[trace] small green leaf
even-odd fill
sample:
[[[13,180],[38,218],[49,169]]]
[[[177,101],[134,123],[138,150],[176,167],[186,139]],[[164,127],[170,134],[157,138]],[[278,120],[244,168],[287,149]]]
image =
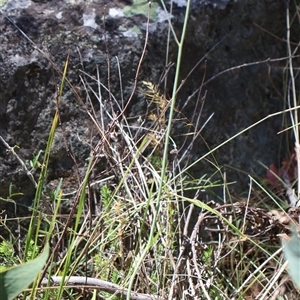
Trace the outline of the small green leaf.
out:
[[[289,273],[295,285],[299,288],[300,288],[300,238],[298,237],[298,233],[296,227],[295,229],[294,227],[292,236],[290,240],[284,239],[282,239],[282,242],[284,249],[283,249],[285,257],[289,264]]]
[[[49,253],[49,246],[47,242],[44,250],[40,256],[31,261],[17,266],[12,268],[8,269],[2,273],[0,273],[0,282],[1,300],[9,300],[13,299],[32,283],[38,275],[41,270],[45,264],[47,260]]]

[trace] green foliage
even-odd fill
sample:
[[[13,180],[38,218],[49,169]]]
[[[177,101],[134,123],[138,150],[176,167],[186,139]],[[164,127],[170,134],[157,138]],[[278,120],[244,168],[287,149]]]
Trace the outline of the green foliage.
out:
[[[300,289],[300,239],[298,235],[298,232],[296,228],[293,228],[293,231],[291,239],[289,240],[282,239],[282,243],[284,248],[284,253],[285,257],[289,264],[289,273],[295,285]]]
[[[49,254],[49,246],[47,243],[43,252],[40,256],[33,260],[24,264],[19,265],[15,267],[8,269],[0,274],[0,282],[1,300],[9,300],[13,299],[27,287],[32,283],[39,273],[45,264]],[[7,248],[4,250],[8,250]]]
[[[0,256],[7,258],[9,258],[13,257],[14,251],[13,247],[11,245],[4,241],[2,241],[0,245]]]
[[[32,160],[29,161],[31,169],[32,167],[31,171],[35,170],[37,168],[41,168],[42,166],[42,165],[39,161],[40,157],[43,152],[44,151],[40,150],[37,155],[34,155]]]
[[[107,185],[103,185],[105,186],[102,186],[101,191],[101,199],[103,206],[106,211],[107,208],[108,210],[112,199],[112,193],[108,186]]]
[[[100,278],[103,280],[109,280],[113,283],[118,283],[118,282],[120,278],[120,272],[115,268],[113,267],[112,269],[112,261],[103,255],[97,253],[94,258],[94,261],[97,272],[98,273],[100,274]]]
[[[213,252],[214,248],[210,245],[209,246],[208,244],[207,249],[206,248],[204,252],[203,250],[203,262],[207,265],[211,265],[212,263],[213,256]]]
[[[7,242],[6,241],[2,241],[0,244],[0,272],[2,272],[6,270],[7,268],[12,266],[16,264],[18,261],[17,257],[15,257],[14,252],[13,246]]]
[[[150,161],[153,166],[156,169],[154,170],[159,170],[161,169],[162,161],[162,157],[156,153],[152,153],[154,154],[150,156]]]
[[[3,240],[0,244],[0,271],[4,271],[20,262],[20,260],[16,254],[15,253],[13,246],[9,243]],[[27,254],[24,258],[24,262],[29,260],[33,257],[34,259],[38,254],[40,249],[41,248],[37,246],[33,240],[29,241],[29,246]]]
[[[28,249],[27,254],[25,259],[27,260],[32,258],[36,257],[39,252],[40,248],[37,246],[33,240],[30,240]]]
[[[4,198],[0,197],[0,200],[13,203],[15,207],[15,215],[16,213],[16,203],[13,199],[13,197],[24,195],[21,193],[14,193],[13,190],[13,185],[11,184],[10,183],[9,188],[8,194],[7,198]]]
[[[121,277],[121,272],[117,270],[118,269],[113,266],[111,259],[109,259],[104,255],[97,253],[94,257],[94,262],[95,268],[100,277],[100,279],[109,281],[113,283],[118,284],[122,276]],[[115,300],[120,299],[117,297],[111,297],[110,293],[102,292],[101,291],[101,295],[106,299],[110,299]]]

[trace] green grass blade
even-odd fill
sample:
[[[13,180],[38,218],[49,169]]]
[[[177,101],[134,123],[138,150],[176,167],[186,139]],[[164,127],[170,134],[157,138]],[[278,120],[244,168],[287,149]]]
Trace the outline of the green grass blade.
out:
[[[30,223],[24,253],[26,257],[31,239],[35,239],[33,237],[35,228],[37,233],[40,229],[35,227],[34,224],[38,214],[40,213],[39,210],[40,201],[43,193],[48,167],[52,146],[54,141],[55,133],[59,123],[59,108],[67,71],[68,66],[68,62],[69,56],[66,61],[63,73],[62,81],[60,87],[59,94],[57,98],[57,107],[52,123],[47,143],[43,162],[36,192],[34,202],[32,216]]]

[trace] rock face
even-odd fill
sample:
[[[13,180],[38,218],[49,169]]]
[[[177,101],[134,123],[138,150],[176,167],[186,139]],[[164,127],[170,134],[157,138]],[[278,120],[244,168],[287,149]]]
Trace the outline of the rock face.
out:
[[[94,78],[99,74],[102,84],[103,97],[108,101],[110,97],[103,87],[108,87],[121,106],[126,105],[133,88],[137,68],[142,52],[146,35],[148,6],[145,1],[107,0],[32,1],[26,0],[18,1],[8,0],[0,15],[0,70],[0,134],[10,146],[18,145],[17,154],[28,164],[40,150],[44,150],[56,107],[57,91],[66,59],[70,58],[67,75],[77,94],[66,84],[61,101],[60,114],[60,125],[57,131],[48,174],[48,183],[64,177],[71,192],[77,188],[70,178],[76,166],[81,172],[91,151],[93,128],[84,106],[88,102],[86,88],[94,105],[95,113],[99,115],[99,106],[92,90],[98,91],[98,85]],[[195,142],[193,149],[186,154],[190,163],[238,132],[268,115],[284,109],[283,80],[285,61],[271,61],[286,56],[286,44],[282,39],[286,36],[285,1],[254,0],[233,1],[193,1],[183,56],[181,79],[187,79],[178,94],[178,109],[189,121],[196,122],[195,116],[201,115],[199,128],[214,114]],[[227,165],[241,171],[227,169],[229,180],[238,180],[232,188],[238,192],[247,189],[247,174],[262,175],[265,171],[258,161],[266,165],[277,160],[280,139],[276,133],[282,129],[282,116],[269,119],[238,137],[213,154],[220,166]],[[176,32],[180,36],[185,9],[185,1],[176,0],[171,13],[166,13],[158,3],[152,2],[147,50],[138,78],[138,86],[143,79],[159,85],[161,76],[164,72],[168,30],[168,20],[170,16]],[[15,158],[0,142],[0,196],[6,197],[11,182],[14,191],[23,193],[19,200],[23,204],[29,204],[36,190]],[[145,114],[147,103],[142,95],[137,92],[129,104],[125,114],[134,122]],[[191,172],[196,176],[213,173],[216,168],[203,159]],[[187,129],[178,122],[173,133],[179,149],[183,142],[182,133]],[[177,48],[172,36],[169,51],[169,62],[176,62]],[[168,73],[167,95],[171,95],[174,67]],[[224,70],[238,66],[271,59],[267,62],[242,67],[220,74]],[[199,61],[189,78],[185,77]],[[186,143],[178,156],[188,147]],[[122,88],[120,84],[119,72],[121,76]],[[114,102],[115,110],[119,106]],[[91,86],[84,86],[84,81]],[[200,94],[196,92],[201,87]]]

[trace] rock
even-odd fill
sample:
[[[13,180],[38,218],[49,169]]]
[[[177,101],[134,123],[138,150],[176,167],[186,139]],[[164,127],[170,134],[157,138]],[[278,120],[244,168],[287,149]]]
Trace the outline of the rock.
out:
[[[57,132],[51,158],[47,182],[64,178],[75,185],[67,187],[71,190],[79,188],[73,172],[78,169],[79,175],[83,175],[91,148],[96,143],[92,138],[95,130],[84,107],[87,98],[82,79],[86,80],[94,90],[98,91],[97,83],[93,79],[97,74],[97,67],[104,87],[109,85],[114,96],[119,101],[119,105],[125,105],[131,94],[138,64],[144,44],[148,5],[143,1],[74,0],[22,1],[8,0],[2,11],[0,19],[1,70],[0,83],[0,134],[12,147],[18,145],[18,154],[27,164],[40,150],[44,150],[56,107],[57,90],[61,82],[61,73],[68,56],[69,60],[67,76],[79,96],[66,84],[61,101],[60,114],[60,125]],[[181,116],[196,124],[196,118],[201,112],[200,127],[214,114],[186,155],[185,161],[191,163],[227,139],[270,114],[282,110],[284,106],[282,78],[286,61],[267,62],[235,69],[220,75],[222,71],[245,64],[279,58],[286,56],[286,43],[282,40],[286,34],[284,1],[254,0],[233,1],[209,0],[203,1],[193,1],[183,56],[181,77],[182,81],[197,63],[202,60],[185,82],[178,94],[177,106]],[[217,171],[210,161],[226,167],[228,181],[238,181],[231,188],[238,193],[247,190],[248,174],[264,176],[265,170],[258,162],[268,165],[278,158],[280,139],[277,133],[282,127],[282,116],[268,119],[235,139],[198,164],[191,171],[196,178]],[[172,13],[166,13],[156,1],[152,3],[149,28],[149,38],[146,54],[139,76],[139,82],[146,80],[158,85],[164,71],[168,29],[167,19],[171,16],[176,32],[180,36],[185,10],[184,1],[176,0]],[[14,191],[24,193],[24,198],[33,197],[35,189],[15,158],[0,143],[0,195],[6,198],[11,182]],[[126,110],[126,116],[135,118],[132,122],[144,116],[147,106],[145,98],[137,92]],[[183,122],[175,122],[173,135],[182,156],[190,141],[186,144],[183,133],[187,130]],[[177,49],[175,42],[171,38],[169,60],[176,63]],[[171,95],[174,66],[168,74],[167,95]],[[89,89],[96,112],[99,117],[99,104]],[[110,67],[110,81],[107,80],[108,56]],[[120,90],[119,69],[122,75],[122,94]],[[109,95],[102,86],[104,98],[108,101]],[[103,161],[98,167],[99,173],[106,166]],[[191,95],[203,84],[200,94]],[[114,109],[119,110],[115,102]]]

